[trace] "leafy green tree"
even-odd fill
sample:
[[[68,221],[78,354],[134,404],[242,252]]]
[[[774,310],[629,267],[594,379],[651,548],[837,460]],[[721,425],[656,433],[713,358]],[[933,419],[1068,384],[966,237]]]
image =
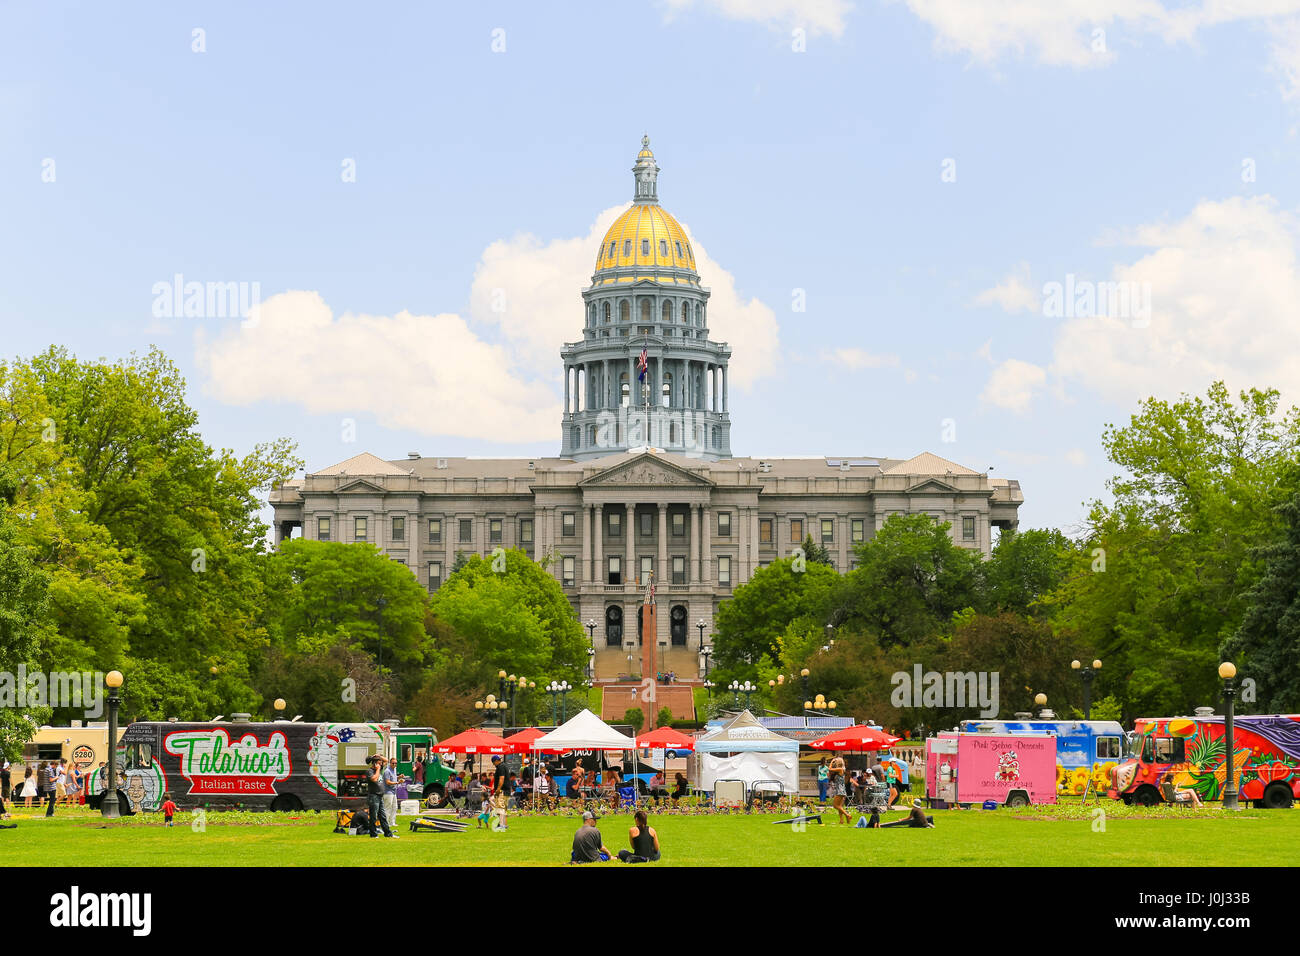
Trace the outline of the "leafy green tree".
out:
[[[659,710],[656,720],[656,726],[661,727],[669,725],[673,719],[671,708],[665,707]]]
[[[1249,607],[1238,630],[1222,647],[1222,657],[1238,663],[1241,676],[1253,678],[1257,686],[1257,708],[1264,712],[1289,713],[1300,711],[1300,491],[1296,491],[1277,509],[1285,523],[1284,536],[1277,542],[1259,549],[1258,555],[1264,563],[1263,575],[1246,597]],[[1297,483],[1293,477],[1285,483],[1294,489]]]
[[[7,508],[16,499],[17,489],[12,475],[5,466],[0,465],[0,671],[14,676],[15,685],[7,689],[17,694],[16,678],[20,667],[34,669],[41,640],[49,629],[46,617],[49,581],[22,544],[15,521],[8,515]],[[22,746],[50,712],[45,708],[18,707],[16,698],[0,705],[0,756],[15,760],[20,755]]]
[[[1061,584],[1070,569],[1076,550],[1074,543],[1059,531],[1030,529],[1022,532],[1003,532],[993,549],[990,558],[981,565],[981,608],[991,612],[1011,611],[1044,613],[1038,602]]]
[[[795,570],[795,558],[785,558],[757,570],[749,581],[737,588],[732,598],[720,605],[713,642],[715,659],[719,667],[717,681],[734,676],[752,677],[757,675],[746,669],[765,662],[772,663],[779,658],[782,637],[792,625],[821,633],[840,577],[831,566],[809,560],[802,571]]]
[[[979,603],[980,554],[952,543],[949,523],[935,523],[927,514],[892,515],[873,538],[855,546],[859,566],[845,575],[835,616],[852,629],[865,630],[877,636],[881,646],[906,645],[947,629],[954,613]]]
[[[645,720],[645,716],[643,710],[637,706],[629,709],[623,714],[623,723],[630,725],[636,734],[640,734],[642,730]]]
[[[832,567],[833,563],[830,550],[815,541],[811,534],[808,534],[801,546],[806,562]]]

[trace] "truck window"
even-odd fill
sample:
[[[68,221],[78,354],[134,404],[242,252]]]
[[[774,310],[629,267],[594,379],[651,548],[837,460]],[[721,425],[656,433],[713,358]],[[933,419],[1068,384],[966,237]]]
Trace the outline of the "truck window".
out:
[[[412,763],[412,758],[413,748],[411,744],[402,744],[400,748],[400,757],[399,762],[403,764]]]
[[[1145,763],[1154,763],[1154,745],[1152,737],[1146,736],[1143,740],[1141,752],[1141,760]]]
[[[135,770],[146,769],[152,765],[152,746],[146,743],[130,745],[127,749],[126,762],[126,769]]]
[[[1185,742],[1183,738],[1155,738],[1156,763],[1180,763],[1185,761]]]
[[[1120,737],[1112,736],[1104,736],[1097,738],[1096,749],[1097,758],[1101,760],[1119,760],[1122,756],[1122,741]]]

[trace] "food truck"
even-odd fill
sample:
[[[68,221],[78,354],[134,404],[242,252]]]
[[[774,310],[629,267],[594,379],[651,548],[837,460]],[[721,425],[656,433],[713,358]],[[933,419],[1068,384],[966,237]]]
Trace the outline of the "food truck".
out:
[[[402,727],[393,725],[388,756],[395,762],[395,771],[409,781],[413,781],[415,761],[419,758],[424,764],[424,785],[408,783],[406,788],[412,797],[433,801],[436,806],[445,800],[445,785],[455,771],[453,767],[432,751],[438,740],[436,729],[429,727]]]
[[[1057,802],[1056,773],[1057,740],[1050,734],[1015,734],[944,732],[926,740],[926,795],[930,806],[950,806],[956,804],[981,804],[987,801],[1012,807]]]
[[[1125,731],[1116,720],[1072,720],[1027,718],[1022,720],[968,720],[961,723],[959,729],[966,732],[978,732],[984,728],[998,734],[1053,734],[1056,740],[1056,786],[1059,795],[1080,795],[1086,792],[1103,793],[1111,786],[1111,772],[1124,757]]]
[[[1195,717],[1143,718],[1136,720],[1134,755],[1115,767],[1108,795],[1128,803],[1151,805],[1168,800],[1178,790],[1192,790],[1204,801],[1220,801],[1227,777],[1227,761],[1224,717],[1200,713]],[[1240,799],[1253,801],[1257,808],[1289,808],[1300,796],[1300,715],[1245,715],[1234,718],[1233,765]]]
[[[276,812],[364,806],[366,758],[374,754],[391,754],[393,725],[381,723],[309,723],[293,721],[255,722],[237,719],[219,722],[133,722],[124,730],[119,747],[119,796],[126,814],[159,809],[168,792],[178,808],[270,809]]]

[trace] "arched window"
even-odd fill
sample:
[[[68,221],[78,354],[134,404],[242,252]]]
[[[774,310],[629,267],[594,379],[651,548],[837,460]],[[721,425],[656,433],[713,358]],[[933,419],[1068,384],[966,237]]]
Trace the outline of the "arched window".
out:
[[[662,389],[662,407],[671,407],[672,383],[672,373],[664,373]]]
[[[684,258],[683,254],[683,250],[681,242],[679,240],[675,242],[676,254],[679,259]]]
[[[623,300],[619,302],[620,317],[620,321],[625,322],[630,321],[630,304],[628,300]]]
[[[662,306],[661,313],[661,321],[666,324],[673,322],[673,312],[671,302],[665,301]]]
[[[630,388],[627,374],[623,373],[621,377],[621,403],[626,408],[630,403]]]
[[[621,608],[615,605],[607,608],[605,615],[606,646],[621,647],[623,629],[623,613]]]
[[[608,256],[612,263],[616,250],[616,242],[612,240],[609,247]]]
[[[606,325],[610,322],[611,316],[611,309],[610,304],[607,302],[603,304],[603,321]]]
[[[681,309],[681,322],[684,324],[689,324],[690,320],[690,305],[687,303],[683,303]]]
[[[632,250],[632,239],[628,239],[624,241],[624,246],[623,253],[624,257],[630,257]]]
[[[650,240],[644,237],[641,241],[641,256],[650,256]]]
[[[643,298],[640,302],[640,322],[647,323],[651,321],[651,304],[649,298]]]
[[[669,253],[667,240],[662,239],[659,241],[660,253],[661,257],[665,258],[669,257]]]

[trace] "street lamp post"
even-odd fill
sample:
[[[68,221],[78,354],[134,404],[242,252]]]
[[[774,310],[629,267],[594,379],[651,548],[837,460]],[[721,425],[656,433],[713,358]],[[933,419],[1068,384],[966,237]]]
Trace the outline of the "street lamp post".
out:
[[[594,630],[597,625],[594,619],[592,619],[587,622],[586,626],[589,631],[589,642],[594,646]]]
[[[810,670],[806,667],[801,669],[800,673],[803,695],[806,704],[809,702],[809,684]]]
[[[1098,658],[1093,660],[1091,666],[1084,666],[1078,659],[1071,661],[1071,668],[1079,673],[1084,685],[1084,702],[1085,720],[1090,720],[1091,687],[1097,671],[1101,669],[1102,663]]]
[[[123,682],[123,675],[118,670],[112,670],[105,677],[105,684],[109,688],[108,705],[109,722],[107,779],[101,801],[101,816],[106,819],[116,819],[120,817],[120,809],[117,790],[117,739],[118,709],[121,702],[119,690]]]
[[[561,682],[552,681],[546,688],[547,692],[552,696],[553,724],[556,722],[556,699],[559,698],[560,703],[562,710],[562,719],[567,721],[567,693],[574,688],[566,680]]]
[[[704,686],[710,698],[713,696],[713,691],[716,685],[715,683],[710,680],[704,680]]]
[[[701,646],[700,653],[703,659],[703,677],[707,682],[709,674],[709,662],[712,651],[712,646]]]
[[[587,651],[588,657],[587,674],[588,678],[594,681],[595,674],[594,661],[596,652],[594,646],[590,646]]]
[[[283,721],[283,713],[286,707],[286,701],[282,698],[276,698],[273,704],[275,712],[275,721]]]
[[[1218,674],[1223,680],[1223,694],[1225,701],[1225,731],[1226,773],[1225,786],[1223,792],[1223,810],[1238,810],[1238,792],[1234,764],[1234,700],[1237,692],[1232,680],[1236,677],[1236,669],[1234,663],[1225,661],[1219,665]]]

